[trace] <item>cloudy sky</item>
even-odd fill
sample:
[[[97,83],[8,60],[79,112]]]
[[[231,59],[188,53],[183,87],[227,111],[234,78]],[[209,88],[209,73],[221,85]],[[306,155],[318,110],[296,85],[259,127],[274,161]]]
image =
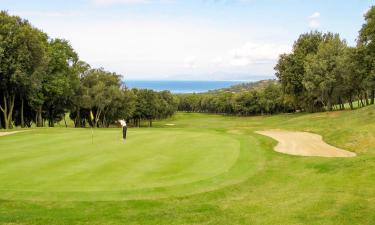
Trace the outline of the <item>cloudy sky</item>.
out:
[[[53,0],[0,0],[0,9],[27,19],[34,25],[46,32],[53,38],[58,37],[68,39],[82,59],[94,67],[101,67],[124,75],[125,79],[138,79],[243,80],[250,80],[257,76],[274,76],[273,68],[279,54],[290,51],[292,44],[299,34],[313,30],[338,32],[352,46],[363,22],[363,13],[375,2],[368,0],[223,0]]]

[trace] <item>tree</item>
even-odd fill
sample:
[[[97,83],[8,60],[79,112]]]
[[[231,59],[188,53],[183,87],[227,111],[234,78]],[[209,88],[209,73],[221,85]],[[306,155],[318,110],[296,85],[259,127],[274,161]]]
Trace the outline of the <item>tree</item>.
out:
[[[368,66],[366,62],[366,57],[365,50],[360,46],[358,47],[351,47],[346,50],[344,58],[343,67],[343,74],[342,72],[343,79],[342,86],[343,84],[344,93],[351,109],[355,108],[353,107],[353,101],[356,95],[364,105],[361,98],[363,92],[366,92],[367,84],[368,70]]]
[[[158,106],[157,96],[153,90],[145,89],[141,89],[136,92],[136,99],[135,110],[137,119],[145,119],[149,121],[149,125],[151,128],[152,124],[152,120],[156,118],[158,114],[157,110]],[[139,122],[138,125],[140,125]]]
[[[304,78],[306,74],[305,69],[305,63],[308,56],[317,52],[320,44],[323,39],[321,32],[314,32],[307,33],[300,35],[300,36],[293,46],[292,53],[286,54],[281,55],[277,64],[275,67],[276,75],[280,81],[286,98],[293,104],[296,109],[303,109],[308,110],[311,105],[312,100],[307,94],[303,82]]]
[[[362,26],[360,31],[358,40],[357,47],[362,49],[365,51],[366,57],[365,56],[366,63],[365,63],[367,71],[366,71],[368,75],[366,81],[368,85],[368,89],[370,89],[371,95],[371,104],[374,104],[375,94],[375,6],[372,6],[365,15],[365,22]]]
[[[259,98],[258,92],[255,90],[250,90],[252,91],[248,91],[242,92],[236,95],[235,96],[233,100],[233,106],[234,112],[238,115],[247,116],[256,114],[260,113]]]
[[[109,123],[114,122],[121,118],[129,118],[134,109],[134,95],[122,85],[121,76],[115,73],[108,72],[103,69],[90,69],[81,79],[81,88],[82,96],[79,97],[82,104],[80,110],[93,111],[94,119],[87,117],[86,118],[93,127],[105,127],[109,125]]]
[[[344,63],[345,61],[344,56],[347,46],[345,41],[341,40],[338,34],[329,33],[324,35],[324,41],[320,43],[318,50],[316,54],[310,54],[307,58],[305,65],[306,76],[303,81],[305,88],[311,93],[315,99],[319,99],[321,102],[326,103],[328,110],[333,110],[334,96],[335,92],[339,93],[338,86],[343,83],[342,76],[344,72]],[[336,95],[340,98],[340,94]]]
[[[82,81],[81,81],[87,74],[90,70],[90,65],[82,61],[78,61],[74,66],[73,69],[73,73],[78,75],[79,79],[74,84],[76,85],[74,86],[75,92],[71,99],[70,117],[74,122],[75,127],[84,127],[84,119],[82,119],[81,115],[82,107],[84,103],[83,100],[83,96],[86,91],[85,87],[82,85]]]
[[[68,41],[60,39],[52,39],[48,46],[48,64],[47,71],[43,79],[42,90],[44,98],[44,106],[46,110],[49,124],[50,127],[54,126],[54,123],[62,118],[71,104],[71,98],[73,97],[76,90],[79,86],[79,77],[74,67],[78,61],[78,56],[68,42]]]
[[[274,114],[275,113],[281,112],[284,110],[283,103],[283,98],[281,86],[280,84],[270,83],[265,87],[263,88],[259,91],[259,103],[262,113]]]
[[[3,114],[4,122],[4,127],[7,129],[12,127],[12,118],[16,97],[21,99],[21,123],[24,127],[23,114],[23,103],[26,96],[30,89],[30,77],[36,72],[43,62],[45,51],[45,45],[47,38],[45,34],[30,25],[28,21],[22,19],[16,16],[10,16],[6,11],[0,11],[0,36],[2,37],[0,40],[0,94],[2,98],[2,102],[0,105],[0,109]]]

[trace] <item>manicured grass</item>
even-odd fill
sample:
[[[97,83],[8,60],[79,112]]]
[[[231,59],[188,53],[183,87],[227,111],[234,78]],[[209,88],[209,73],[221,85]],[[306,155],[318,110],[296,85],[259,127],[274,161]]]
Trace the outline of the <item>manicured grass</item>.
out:
[[[200,181],[209,179],[228,172],[237,161],[240,151],[240,142],[235,138],[215,132],[188,131],[161,129],[133,129],[125,143],[121,140],[121,129],[95,129],[94,141],[92,145],[91,133],[90,129],[36,129],[30,132],[19,133],[13,136],[2,137],[0,144],[0,193],[3,198],[12,199],[49,200],[119,200],[150,197],[157,197],[168,192],[177,195],[186,195],[187,185],[195,185],[189,192],[201,192],[208,188],[219,188],[221,182],[211,183],[205,182],[201,185],[197,185]]]
[[[156,128],[130,129],[128,143],[122,143],[119,129],[95,129],[95,144],[91,144],[90,129],[67,129],[63,128],[39,129],[0,138],[0,216],[0,223],[7,224],[375,224],[375,144],[375,107],[371,106],[353,111],[310,114],[289,114],[259,117],[234,117],[215,115],[180,113],[173,118],[155,123]],[[358,153],[358,158],[327,158],[290,156],[272,151],[275,140],[253,133],[254,131],[274,128],[315,132],[321,134],[328,143]]]

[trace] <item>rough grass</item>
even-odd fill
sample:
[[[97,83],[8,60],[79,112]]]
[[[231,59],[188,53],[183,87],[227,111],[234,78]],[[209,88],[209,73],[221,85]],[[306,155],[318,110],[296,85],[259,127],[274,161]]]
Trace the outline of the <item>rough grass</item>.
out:
[[[273,224],[375,224],[375,113],[375,107],[371,106],[353,111],[312,114],[287,114],[275,116],[253,117],[234,117],[214,115],[181,113],[169,120],[157,122],[155,128],[130,129],[129,143],[133,137],[134,148],[138,150],[140,155],[147,156],[139,140],[150,138],[144,145],[155,145],[147,151],[150,155],[145,157],[145,163],[138,166],[138,172],[147,179],[138,179],[125,174],[120,163],[129,168],[138,154],[116,154],[119,136],[112,140],[117,131],[113,130],[95,130],[104,134],[105,138],[96,143],[95,147],[83,148],[90,141],[83,138],[89,130],[80,130],[56,128],[36,130],[11,136],[0,137],[0,167],[1,187],[7,187],[15,191],[27,188],[48,191],[55,189],[64,194],[60,197],[52,194],[38,195],[0,192],[0,223],[7,224]],[[327,158],[290,156],[275,152],[271,149],[276,144],[274,140],[254,133],[255,130],[274,128],[314,132],[321,134],[328,143],[358,153],[358,157],[350,158]],[[66,165],[77,165],[82,164],[92,168],[95,173],[91,178],[80,175],[75,179],[56,179],[66,171],[74,172],[82,168],[66,167]],[[159,157],[164,154],[164,146],[169,146],[166,153],[171,159],[168,166],[161,173],[153,173],[143,172],[149,168],[159,168]],[[130,189],[126,180],[121,180],[123,175],[138,191],[124,195],[118,194],[119,187]],[[181,164],[172,165],[174,161],[194,160],[196,156],[199,163],[195,165]],[[184,146],[191,144],[195,149],[191,155],[184,150]],[[154,187],[164,185],[149,192],[141,187],[150,185]],[[80,160],[91,156],[95,166]],[[73,188],[79,189],[81,194],[68,193]],[[83,189],[91,189],[101,190],[97,194]],[[101,162],[109,160],[107,166],[101,168]],[[30,173],[26,174],[16,171],[17,167],[26,173],[30,167]],[[69,149],[65,154],[58,151],[65,147]],[[173,176],[175,169],[184,176]],[[109,196],[104,195],[104,190],[112,190]],[[40,187],[32,185],[39,181],[43,181]],[[35,145],[33,150],[27,151],[30,144]],[[156,163],[147,159],[157,157]],[[79,184],[75,187],[70,186],[69,182]],[[169,182],[182,185],[165,185]],[[111,146],[110,150],[104,151],[107,145]],[[118,160],[118,165],[108,159]],[[201,138],[194,140],[194,133]],[[28,139],[30,143],[25,143],[22,139]],[[111,184],[100,183],[100,179]],[[188,142],[185,137],[195,141]],[[164,124],[176,124],[172,127]],[[159,141],[171,139],[177,141]],[[12,159],[15,165],[12,171]],[[90,155],[91,150],[96,157]],[[111,179],[112,175],[118,179]],[[166,173],[169,177],[164,179]],[[84,192],[93,194],[89,196]],[[62,143],[56,144],[56,140]]]

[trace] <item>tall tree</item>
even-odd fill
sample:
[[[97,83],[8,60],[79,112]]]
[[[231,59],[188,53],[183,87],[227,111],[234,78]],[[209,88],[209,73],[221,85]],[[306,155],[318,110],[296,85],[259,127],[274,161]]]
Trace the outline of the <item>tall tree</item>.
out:
[[[347,46],[345,41],[341,40],[338,34],[329,33],[324,35],[324,40],[320,44],[316,54],[310,54],[307,58],[305,65],[306,74],[303,81],[305,88],[312,94],[314,98],[319,99],[327,105],[328,110],[333,110],[334,94],[339,92],[338,88],[343,81],[342,76],[344,72],[344,56]],[[342,97],[339,94],[338,97]]]
[[[121,82],[120,75],[106,71],[103,69],[91,69],[81,80],[83,88],[83,95],[82,97],[83,107],[88,109],[93,112],[95,118],[91,121],[92,127],[98,127],[101,118],[103,118],[103,114],[107,111],[110,106],[116,95],[112,93],[120,90]]]
[[[368,76],[366,80],[371,93],[371,103],[374,104],[375,94],[375,6],[372,6],[367,12],[365,15],[365,22],[362,27],[359,33],[359,36],[357,46],[360,48],[364,47],[363,48],[366,52],[366,63],[363,65],[367,65],[366,67]]]
[[[0,94],[2,98],[1,100],[0,109],[3,115],[5,128],[11,128],[13,119],[12,118],[16,98],[19,97],[22,102],[21,107],[22,127],[23,125],[23,102],[30,87],[30,77],[36,72],[43,62],[45,51],[45,45],[47,38],[45,34],[30,25],[28,21],[22,19],[16,16],[10,16],[6,11],[1,11],[0,16]]]
[[[71,102],[70,115],[71,119],[74,121],[75,127],[83,127],[84,123],[81,116],[81,110],[84,103],[83,102],[83,96],[86,90],[81,81],[87,74],[90,70],[90,65],[82,61],[78,61],[74,66],[73,69],[73,73],[78,75],[79,79],[75,82],[73,83],[74,85],[74,90],[75,90],[74,94],[71,98]]]
[[[366,92],[368,75],[368,71],[369,71],[367,63],[365,50],[362,45],[357,47],[351,47],[346,50],[343,65],[343,80],[342,84],[344,87],[344,93],[351,109],[354,109],[353,102],[357,95],[360,100],[362,95],[361,93]],[[363,107],[363,102],[359,104]]]
[[[286,95],[286,98],[294,105],[296,109],[308,109],[311,104],[311,100],[307,94],[303,84],[304,76],[305,78],[305,64],[307,57],[311,54],[315,54],[318,50],[319,45],[323,39],[322,33],[315,31],[300,35],[300,36],[293,46],[292,53],[288,54],[284,54],[280,56],[279,60],[276,66],[275,65],[276,74],[282,85],[283,90]]]
[[[68,41],[60,39],[54,39],[50,41],[48,49],[48,56],[49,58],[47,72],[43,80],[43,84],[44,106],[47,113],[47,117],[49,122],[49,126],[54,126],[55,122],[63,117],[71,103],[71,99],[74,95],[75,89],[79,87],[79,75],[75,72],[77,72],[74,67],[78,61],[78,56],[68,42]]]

